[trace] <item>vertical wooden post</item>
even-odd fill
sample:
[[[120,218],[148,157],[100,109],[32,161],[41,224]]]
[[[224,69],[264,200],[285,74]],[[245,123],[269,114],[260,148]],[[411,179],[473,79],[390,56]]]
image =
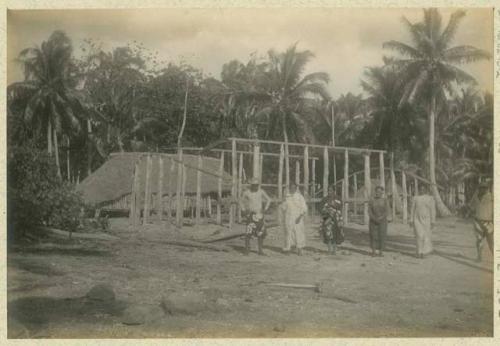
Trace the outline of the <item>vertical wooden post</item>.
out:
[[[344,198],[343,211],[344,216],[343,214],[344,223],[347,224],[349,223],[348,217],[349,205],[348,201],[349,197],[349,154],[347,148],[344,153],[344,184],[343,182],[344,189],[343,200]]]
[[[419,195],[419,191],[418,180],[415,176],[414,178],[414,192],[415,196],[418,196]]]
[[[323,197],[325,197],[328,195],[329,183],[329,157],[328,148],[324,146],[323,153]]]
[[[285,143],[284,150],[285,148],[285,184],[287,187],[288,188],[290,184],[290,167],[289,154],[289,150],[288,143]]]
[[[175,169],[175,161],[173,161],[171,157],[169,160],[170,164],[170,171],[168,175],[167,181],[168,187],[167,211],[167,218],[170,222],[170,220],[172,216],[172,206],[173,194],[172,187],[173,189],[172,182]]]
[[[305,146],[304,149],[303,169],[304,175],[303,180],[304,184],[303,193],[304,197],[307,201],[309,197],[309,151],[307,146]]]
[[[134,228],[134,230],[137,226],[137,210],[136,212],[137,207],[136,206],[138,197],[139,177],[139,160],[136,161],[134,169],[134,175],[132,188],[131,199],[130,207],[129,222]]]
[[[317,161],[313,159],[312,162],[312,182],[311,195],[312,202],[311,204],[312,208],[311,209],[313,217],[315,214],[315,205],[316,205],[314,200],[316,197],[316,176],[315,161]]]
[[[394,153],[391,153],[390,168],[391,179],[392,199],[392,218],[394,222],[396,218],[396,212],[397,194],[397,190],[396,179],[394,169]]]
[[[182,228],[183,216],[183,202],[181,194],[182,190],[183,178],[183,163],[182,165],[183,156],[182,149],[178,149],[178,156],[177,171],[177,175],[176,198],[176,221],[177,227]]]
[[[183,163],[182,168],[182,182],[181,197],[183,201],[182,218],[183,220],[184,216],[184,212],[191,204],[191,200],[190,198],[186,198],[186,188],[187,172],[187,168]]]
[[[260,143],[259,145],[258,143],[253,145],[253,176],[252,178],[256,179],[260,179],[259,175],[260,171]]]
[[[222,178],[224,174],[224,152],[221,152],[221,155],[219,163],[219,173],[220,177],[218,179],[218,199],[216,207],[216,221],[218,225],[222,225],[221,208],[222,210]]]
[[[336,153],[334,150],[332,154],[333,158],[333,178],[334,180],[333,183],[336,191],[337,175],[336,158]]]
[[[143,225],[147,224],[149,221],[150,206],[151,194],[151,172],[152,160],[151,155],[147,155],[146,171],[145,192],[144,208]]]
[[[210,219],[212,215],[212,211],[211,196],[208,196],[207,200],[208,206],[208,217],[210,217]]]
[[[380,184],[384,189],[385,191],[385,175],[384,158],[384,154],[385,153],[381,152],[379,154],[379,167],[380,171],[379,175],[380,179]]]
[[[162,222],[163,220],[163,213],[164,209],[163,202],[163,191],[164,171],[164,167],[163,156],[160,154],[158,158],[158,163],[159,167],[158,174],[158,179],[157,200],[157,215],[158,221]]]
[[[281,143],[280,148],[279,164],[278,171],[278,198],[280,202],[283,198],[283,174],[284,154],[284,145],[282,144]]]
[[[243,189],[243,153],[240,153],[239,157],[238,176],[238,194],[237,192],[238,201],[241,198]],[[240,205],[239,203],[237,204],[238,222],[241,223],[242,221],[242,214]]]
[[[295,163],[295,183],[297,186],[298,189],[300,185],[300,164],[298,158],[297,161]]]
[[[200,224],[201,218],[201,202],[202,204],[201,195],[201,190],[202,174],[201,170],[203,166],[203,160],[201,155],[198,155],[198,165],[197,176],[196,197],[196,224]]]
[[[365,153],[364,156],[364,177],[365,193],[364,214],[364,219],[366,226],[369,222],[368,203],[371,197],[371,187],[370,166],[370,157],[369,153]]]
[[[407,187],[406,174],[404,170],[402,170],[402,182],[403,206],[403,223],[406,224],[407,224],[408,220],[408,204],[407,195],[408,197],[407,191]]]
[[[353,177],[354,191],[354,196],[353,194],[354,200],[354,204],[353,202],[354,210],[354,215],[357,216],[358,207],[357,198],[358,189],[357,178],[357,173],[355,173]]]
[[[259,172],[258,174],[259,184],[262,184],[263,172],[263,158],[264,158],[263,154],[260,154],[259,163]]]
[[[231,158],[232,170],[231,174],[232,174],[231,198],[231,203],[229,219],[230,229],[232,230],[234,225],[235,209],[235,203],[237,200],[237,195],[236,197],[237,191],[237,159],[236,144],[236,140],[233,139],[232,142]]]

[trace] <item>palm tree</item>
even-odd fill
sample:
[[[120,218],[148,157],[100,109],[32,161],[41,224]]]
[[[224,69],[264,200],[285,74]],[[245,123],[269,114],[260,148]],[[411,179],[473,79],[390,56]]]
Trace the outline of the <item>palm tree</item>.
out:
[[[68,36],[62,31],[54,31],[48,40],[43,42],[40,47],[27,48],[20,52],[18,60],[24,65],[24,81],[10,85],[9,88],[12,93],[29,93],[29,98],[24,111],[24,120],[38,130],[45,128],[47,135],[47,150],[50,155],[54,147],[58,175],[61,176],[59,161],[58,142],[58,135],[63,131],[68,132],[79,127],[78,109],[82,108],[75,91],[80,78],[80,74],[72,58],[72,43]]]
[[[391,63],[401,72],[401,76],[405,83],[405,88],[400,104],[408,103],[413,104],[417,99],[425,100],[428,107],[429,131],[429,144],[428,148],[429,160],[429,178],[432,184],[431,188],[436,201],[438,212],[443,216],[449,215],[450,212],[440,197],[436,184],[435,163],[435,124],[438,104],[446,101],[446,92],[450,93],[453,89],[453,83],[475,83],[474,77],[456,66],[459,65],[489,58],[489,53],[469,45],[451,46],[460,22],[465,15],[464,11],[457,11],[452,14],[446,28],[442,28],[442,17],[437,9],[424,9],[423,22],[411,23],[404,16],[402,20],[411,35],[411,44],[395,41],[391,41],[384,43],[383,47],[397,51],[401,57],[389,59]]]

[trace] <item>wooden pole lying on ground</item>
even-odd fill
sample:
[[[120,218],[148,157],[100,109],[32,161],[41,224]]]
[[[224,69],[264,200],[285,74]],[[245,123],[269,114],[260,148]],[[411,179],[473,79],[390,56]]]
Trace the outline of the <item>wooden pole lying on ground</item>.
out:
[[[348,224],[349,223],[348,216],[349,205],[347,201],[349,198],[349,154],[347,150],[346,150],[344,154],[344,183],[343,181],[344,191],[343,198],[345,202],[344,201],[343,208],[343,214],[344,224]]]
[[[129,220],[130,224],[134,227],[134,230],[137,226],[137,205],[136,207],[138,197],[139,177],[139,160],[135,162],[134,173],[133,183],[132,190],[130,208]]]
[[[176,208],[176,223],[177,227],[181,228],[182,227],[183,217],[183,201],[181,197],[183,178],[183,166],[181,163],[183,160],[182,150],[181,147],[178,151],[178,159],[179,163],[177,163],[177,175],[176,198],[177,203]]]
[[[243,153],[240,153],[239,157],[238,176],[238,192],[237,197],[238,195],[238,200],[241,198],[243,190]],[[238,216],[238,222],[241,223],[242,221],[242,213],[241,208],[239,203],[237,204]]]
[[[304,197],[307,201],[309,197],[309,151],[307,146],[305,147],[304,148],[304,154],[303,167],[304,175],[303,180],[304,184],[303,191]]]
[[[367,202],[365,202],[364,207],[364,220],[366,225],[370,224],[369,223],[368,202],[370,198],[371,198],[371,187],[370,166],[370,156],[367,152],[364,157],[364,173],[365,195],[365,199]]]
[[[384,153],[382,152],[379,153],[379,158],[380,180],[380,184],[384,189],[385,191],[385,177],[384,158]]]
[[[401,171],[402,177],[402,182],[403,206],[403,223],[406,224],[407,224],[408,220],[408,202],[407,198],[408,194],[407,193],[407,189],[406,174],[404,170]]]
[[[325,147],[323,151],[323,197],[325,197],[328,195],[329,183],[329,153],[327,148]]]
[[[280,148],[279,164],[278,171],[278,199],[281,201],[283,198],[283,174],[284,154],[284,145],[282,144],[281,143]]]
[[[218,179],[218,199],[216,207],[216,220],[217,224],[221,225],[222,223],[222,219],[221,215],[222,211],[222,179],[224,171],[224,152],[221,152],[221,155],[219,163],[219,172],[220,176]]]
[[[163,191],[164,169],[164,164],[162,155],[159,155],[158,158],[159,171],[158,176],[158,180],[157,201],[157,215],[158,221],[162,222],[163,220],[163,213],[164,209],[163,202]]]
[[[145,197],[144,206],[143,225],[147,224],[149,221],[150,206],[151,194],[151,176],[152,160],[151,155],[147,155],[146,171],[145,192]]]
[[[397,188],[395,175],[394,166],[394,153],[391,153],[390,168],[391,179],[392,199],[392,218],[394,222],[396,218],[396,213],[397,193]]]
[[[203,165],[203,160],[201,155],[198,155],[198,165],[197,176],[196,197],[196,224],[200,224],[201,220],[201,189],[202,173],[200,169],[202,169]]]
[[[236,140],[232,139],[232,151],[231,158],[232,170],[231,175],[232,173],[231,196],[231,200],[229,220],[229,226],[232,231],[234,224],[235,210],[235,203],[237,200],[237,181],[238,177],[237,176],[237,161],[236,144]]]

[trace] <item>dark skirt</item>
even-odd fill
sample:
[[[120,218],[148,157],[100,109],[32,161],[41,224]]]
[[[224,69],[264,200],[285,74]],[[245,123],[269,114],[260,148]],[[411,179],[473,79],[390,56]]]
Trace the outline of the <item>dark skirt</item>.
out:
[[[255,213],[251,213],[247,215],[246,222],[247,226],[246,227],[246,236],[249,237],[265,238],[267,234],[267,231],[264,223],[264,219],[263,215],[259,218]]]

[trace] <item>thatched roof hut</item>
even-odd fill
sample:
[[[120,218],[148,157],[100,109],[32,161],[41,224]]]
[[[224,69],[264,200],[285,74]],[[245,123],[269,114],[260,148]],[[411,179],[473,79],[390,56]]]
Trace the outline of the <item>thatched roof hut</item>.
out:
[[[139,187],[142,195],[145,187],[147,154],[143,153],[115,153],[100,167],[80,183],[77,187],[77,191],[81,192],[84,200],[87,204],[100,207],[110,204],[131,194],[133,185],[135,163],[139,161]],[[177,163],[170,158],[177,159],[177,154],[162,154],[164,167],[163,194],[175,194],[177,183]],[[202,173],[201,193],[205,195],[211,193],[216,193],[218,189],[218,178],[212,174]],[[151,153],[152,159],[152,165],[150,181],[152,194],[155,195],[158,191],[159,161],[159,154]],[[197,179],[197,170],[186,166],[186,178],[185,191],[187,195],[196,193]],[[202,156],[203,170],[217,174],[219,173],[219,159]],[[199,158],[195,155],[183,154],[183,160],[188,166],[197,167]],[[230,188],[231,175],[224,171],[223,176],[223,191],[227,192]]]

